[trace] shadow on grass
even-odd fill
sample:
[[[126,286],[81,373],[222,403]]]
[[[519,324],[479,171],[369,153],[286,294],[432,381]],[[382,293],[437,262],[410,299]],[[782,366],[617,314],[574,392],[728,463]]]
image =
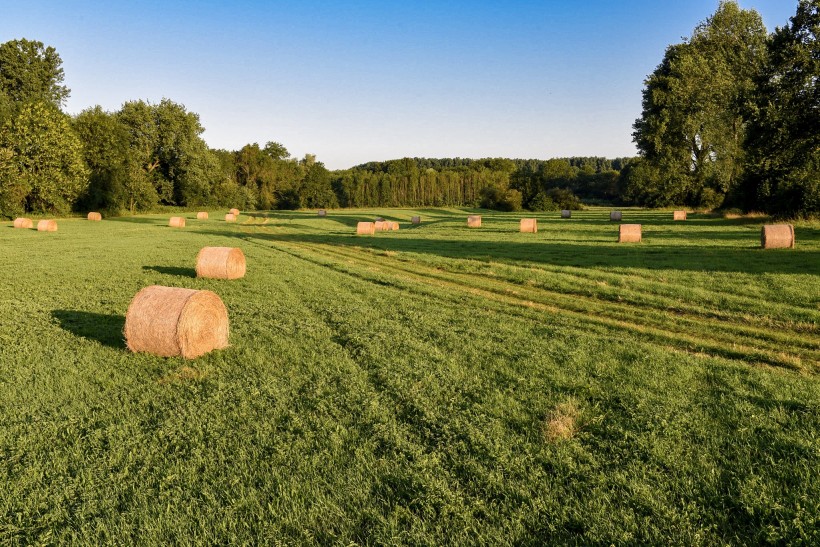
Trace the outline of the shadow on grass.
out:
[[[163,274],[175,276],[194,278],[196,277],[196,273],[195,269],[191,268],[167,266],[143,266],[143,270],[150,271],[154,271]]]
[[[77,336],[90,340],[96,341],[105,346],[120,349],[125,347],[123,332],[125,317],[120,315],[110,315],[72,310],[53,310],[51,314],[53,318],[57,320],[61,328]]]

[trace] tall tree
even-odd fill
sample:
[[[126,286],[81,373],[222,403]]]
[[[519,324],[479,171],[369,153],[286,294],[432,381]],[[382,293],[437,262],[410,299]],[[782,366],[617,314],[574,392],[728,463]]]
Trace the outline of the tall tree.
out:
[[[801,0],[788,26],[776,30],[770,43],[769,61],[760,80],[757,108],[749,134],[750,170],[747,194],[752,197],[745,205],[783,216],[820,214],[820,42],[820,0]]]
[[[61,57],[53,47],[46,47],[42,42],[23,39],[13,40],[0,44],[0,116],[19,109],[22,104],[32,101],[44,101],[61,108],[71,91],[63,84],[64,74]]]
[[[635,123],[633,137],[648,168],[645,173],[658,172],[663,178],[644,185],[642,193],[647,196],[649,205],[687,204],[691,205],[718,206],[740,177],[744,163],[743,146],[755,80],[765,60],[766,30],[758,13],[753,10],[741,10],[735,1],[723,0],[714,15],[696,28],[690,39],[667,49],[663,61],[647,79],[644,91],[642,116]]]

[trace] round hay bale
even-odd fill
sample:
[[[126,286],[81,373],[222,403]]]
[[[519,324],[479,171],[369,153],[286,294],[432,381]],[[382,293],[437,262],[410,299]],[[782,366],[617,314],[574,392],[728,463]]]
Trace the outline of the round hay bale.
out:
[[[521,219],[520,224],[520,233],[537,233],[537,219],[533,218],[528,218],[524,219]]]
[[[234,215],[235,216],[239,216],[240,212],[239,209],[233,208],[229,210],[229,213]]]
[[[420,216],[415,216],[411,217],[411,223],[414,224],[419,224],[421,223],[421,219]]]
[[[28,218],[20,217],[15,219],[13,224],[14,228],[20,228],[29,229],[33,228],[33,221]]]
[[[470,228],[480,228],[481,226],[481,216],[479,215],[469,215],[467,221],[467,226]]]
[[[639,224],[621,224],[619,227],[619,234],[618,243],[640,243],[642,240],[642,226]]]
[[[761,247],[765,249],[784,248],[794,248],[795,242],[794,227],[790,224],[779,224],[775,225],[763,225],[761,232]]]
[[[324,209],[319,209],[317,213],[319,217],[326,217],[327,213],[328,212]]]
[[[57,232],[58,228],[56,220],[40,220],[37,225],[37,231],[44,232]]]
[[[387,221],[375,221],[374,224],[375,231],[389,231],[391,228],[391,223]]]
[[[225,215],[225,221],[228,222],[235,222],[236,220],[236,215],[232,213],[229,213]]]
[[[385,220],[385,219],[381,217],[378,217],[374,219],[374,222],[384,222]]]
[[[357,232],[356,230],[357,235],[374,235],[376,230],[374,222],[358,222],[357,227]]]
[[[610,214],[610,221],[621,221],[622,219],[622,213],[619,211],[612,211]]]
[[[243,252],[240,248],[224,247],[203,247],[197,255],[196,264],[196,271],[197,277],[211,278],[216,279],[236,279],[244,277],[246,270],[246,260]]]
[[[100,213],[98,212],[89,212],[87,216],[87,220],[92,221],[101,221],[102,218]]]
[[[687,219],[687,212],[684,210],[677,210],[673,212],[673,221],[686,221]]]
[[[399,222],[389,222],[391,231],[392,230],[399,230],[400,228]]]
[[[569,210],[562,210],[561,213],[561,218],[571,218],[571,211]]]
[[[183,217],[171,217],[169,221],[169,226],[171,227],[184,228],[186,224],[185,218]]]
[[[125,319],[124,334],[128,349],[134,352],[145,352],[164,357],[179,356],[188,359],[195,358],[216,349],[228,347],[229,326],[227,311],[219,296],[210,291],[168,287],[154,285],[144,288],[135,295],[128,308]]]
[[[197,213],[197,220],[207,220],[209,217],[209,213],[204,211],[201,211]]]

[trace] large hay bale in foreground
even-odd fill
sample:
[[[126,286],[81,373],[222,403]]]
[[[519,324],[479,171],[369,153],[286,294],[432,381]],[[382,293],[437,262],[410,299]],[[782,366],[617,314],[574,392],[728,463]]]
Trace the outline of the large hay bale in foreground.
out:
[[[561,213],[561,218],[571,218],[571,211],[569,210],[562,210]]]
[[[239,216],[240,212],[239,209],[233,208],[229,210],[229,213],[234,215],[235,216]]]
[[[528,218],[524,219],[521,219],[520,224],[520,233],[537,233],[537,219],[533,218]]]
[[[236,215],[232,213],[229,213],[225,215],[225,221],[228,222],[235,222],[236,220]]]
[[[400,228],[399,222],[389,222],[390,226],[390,230],[399,230]]]
[[[622,213],[619,211],[612,211],[610,214],[610,221],[621,221],[622,219]]]
[[[618,243],[640,243],[642,239],[642,226],[639,224],[621,224],[619,227],[619,234]]]
[[[37,231],[44,232],[57,232],[58,228],[56,220],[40,220],[37,225]]]
[[[421,223],[421,219],[420,216],[415,216],[411,217],[411,223],[414,224],[419,224]]]
[[[687,219],[687,212],[684,210],[677,210],[673,212],[673,221],[686,221]]]
[[[763,225],[761,232],[761,247],[765,249],[784,248],[794,248],[795,242],[794,227],[790,224],[780,224],[776,225]]]
[[[374,222],[374,227],[375,231],[389,231],[391,228],[391,223],[388,221],[378,221]]]
[[[481,226],[481,216],[479,215],[469,215],[467,219],[467,226],[470,228],[480,228]]]
[[[197,213],[197,220],[207,220],[209,217],[209,213],[204,211],[201,211]]]
[[[196,271],[197,277],[220,279],[236,279],[244,277],[246,270],[246,260],[243,252],[240,248],[224,247],[203,247],[197,255],[196,264]]]
[[[87,220],[92,221],[101,221],[102,218],[100,213],[98,212],[89,212],[87,215]]]
[[[228,347],[229,326],[227,311],[219,296],[210,291],[168,287],[154,285],[144,288],[135,295],[128,308],[125,319],[124,334],[128,349],[134,352],[145,352],[164,357],[179,356],[188,359],[195,358],[216,349]]]
[[[186,224],[186,221],[184,217],[171,217],[169,220],[169,226],[171,227],[184,228]]]
[[[20,228],[29,229],[33,228],[33,221],[28,218],[20,217],[15,219],[13,224],[14,228]]]
[[[317,213],[318,216],[321,217],[326,217],[327,213],[328,212],[324,209],[319,209]]]
[[[356,230],[357,235],[374,235],[376,230],[374,222],[358,222],[357,227],[357,232]]]

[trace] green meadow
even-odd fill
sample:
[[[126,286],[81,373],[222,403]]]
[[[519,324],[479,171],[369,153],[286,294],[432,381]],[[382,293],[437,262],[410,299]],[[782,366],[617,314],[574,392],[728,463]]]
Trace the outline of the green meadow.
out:
[[[557,213],[502,213],[483,211],[483,228],[467,229],[467,209],[388,209],[287,212],[253,212],[228,225],[219,210],[200,222],[189,211],[186,229],[169,228],[165,214],[88,221],[62,218],[55,234],[0,226],[0,544],[516,544],[820,544],[820,222],[797,222],[794,250],[760,250],[761,218],[735,218],[691,214],[686,222],[671,222],[672,211],[624,209],[623,222],[643,224],[643,243],[620,245],[607,209],[591,208],[562,221]],[[128,303],[141,288],[154,284],[212,290],[229,309],[231,346],[190,361],[128,352],[122,333]],[[248,274],[235,282],[195,278],[195,257],[202,246],[239,246],[247,256]],[[401,230],[356,237],[356,222],[378,216],[401,222]],[[538,218],[538,234],[517,233],[521,216]]]

